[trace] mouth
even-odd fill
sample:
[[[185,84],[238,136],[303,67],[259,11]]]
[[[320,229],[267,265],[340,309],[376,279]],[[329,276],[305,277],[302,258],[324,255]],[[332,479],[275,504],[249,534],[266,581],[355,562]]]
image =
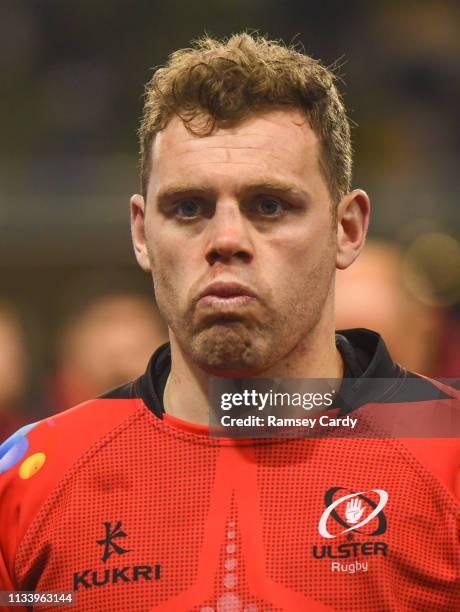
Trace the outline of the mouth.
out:
[[[198,304],[203,307],[209,307],[222,309],[243,307],[256,301],[256,294],[248,288],[240,284],[232,282],[215,282],[210,285],[199,295]]]

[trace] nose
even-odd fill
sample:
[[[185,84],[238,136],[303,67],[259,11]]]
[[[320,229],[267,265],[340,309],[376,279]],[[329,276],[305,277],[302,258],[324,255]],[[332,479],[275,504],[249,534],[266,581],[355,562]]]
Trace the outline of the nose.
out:
[[[208,223],[207,232],[206,259],[211,266],[219,262],[224,263],[230,263],[234,260],[246,263],[249,263],[253,257],[253,247],[250,234],[249,222],[242,213],[237,202],[228,201],[226,202],[218,202],[213,216]]]

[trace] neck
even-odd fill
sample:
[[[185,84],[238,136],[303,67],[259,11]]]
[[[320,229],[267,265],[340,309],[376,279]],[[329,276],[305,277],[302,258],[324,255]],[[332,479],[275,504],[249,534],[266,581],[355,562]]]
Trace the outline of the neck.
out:
[[[208,385],[209,375],[195,364],[180,346],[174,334],[170,330],[172,367],[166,386],[164,394],[164,404],[166,412],[173,416],[192,423],[202,425],[208,425],[209,419]],[[335,344],[335,331],[332,325],[326,337],[323,329],[318,325],[307,337],[302,339],[290,353],[277,363],[260,372],[256,376],[262,378],[326,378],[343,379],[343,360]]]

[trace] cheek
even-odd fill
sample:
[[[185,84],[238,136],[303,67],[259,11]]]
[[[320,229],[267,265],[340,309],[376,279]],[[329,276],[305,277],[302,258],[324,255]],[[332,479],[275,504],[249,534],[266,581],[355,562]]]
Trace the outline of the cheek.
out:
[[[152,260],[152,274],[155,286],[157,296],[164,294],[171,296],[177,292],[178,279],[180,267],[173,253],[170,253],[166,251],[158,251],[153,253]]]
[[[279,269],[278,274],[285,274],[284,279],[287,283],[295,276],[303,276],[307,273],[335,261],[336,243],[336,236],[330,229],[298,226],[283,234],[272,238],[268,246],[271,252],[272,264]]]
[[[306,305],[314,301],[323,300],[328,291],[335,268],[335,256],[336,250],[334,236],[330,231],[314,237],[310,234],[292,234],[284,240],[276,239],[276,244],[272,244],[271,266],[264,268],[269,271],[275,291],[274,293],[278,302],[290,303],[290,307],[294,308],[301,304]]]
[[[187,253],[186,249],[179,247],[175,240],[167,239],[165,235],[161,236],[161,232],[156,232],[149,241],[149,253],[152,269],[152,274],[156,299],[159,307],[163,315],[169,320],[175,311],[179,311],[180,307],[187,284],[186,274],[187,266]]]
[[[158,219],[152,219],[146,228],[146,243],[153,274],[156,279],[164,276],[168,276],[177,265],[175,261],[177,254],[172,246],[172,241],[167,238],[167,235],[161,223],[158,222]]]

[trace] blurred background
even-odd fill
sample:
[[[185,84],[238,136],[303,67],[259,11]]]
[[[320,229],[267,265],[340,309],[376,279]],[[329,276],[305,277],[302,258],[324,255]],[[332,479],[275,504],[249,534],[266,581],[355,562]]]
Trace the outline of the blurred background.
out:
[[[143,88],[154,67],[163,63],[169,53],[205,32],[221,37],[245,29],[256,29],[270,37],[301,43],[307,52],[329,65],[338,64],[342,91],[354,125],[355,185],[368,190],[373,204],[371,239],[360,261],[347,271],[338,273],[337,327],[368,326],[383,332],[396,358],[406,366],[433,376],[458,377],[460,369],[460,220],[458,215],[460,140],[460,9],[457,1],[322,2],[267,0],[201,0],[189,2],[73,0],[59,3],[51,0],[17,1],[0,3],[0,52],[2,138],[0,142],[0,437],[4,437],[22,423],[66,408],[140,374],[154,348],[165,340],[165,330],[154,305],[150,278],[142,274],[135,263],[129,236],[128,197],[138,190],[136,130],[141,111]]]

